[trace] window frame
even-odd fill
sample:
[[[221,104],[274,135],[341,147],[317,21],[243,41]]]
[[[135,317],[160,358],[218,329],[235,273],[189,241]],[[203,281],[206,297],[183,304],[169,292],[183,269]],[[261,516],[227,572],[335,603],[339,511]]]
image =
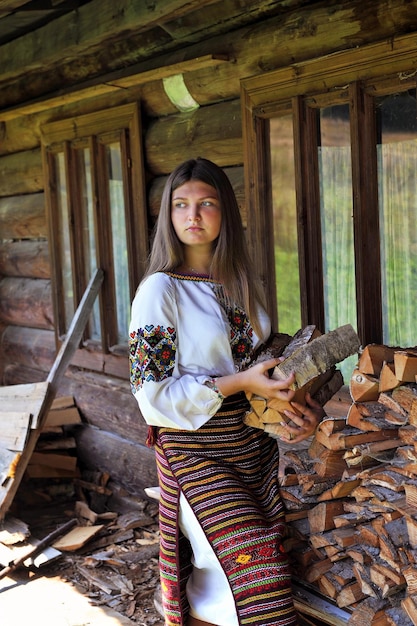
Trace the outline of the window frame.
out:
[[[272,212],[269,119],[284,112],[293,112],[296,185],[296,199],[302,325],[315,324],[320,330],[325,331],[321,233],[320,228],[320,201],[318,185],[317,134],[314,130],[319,107],[328,102],[334,104],[349,102],[351,118],[352,177],[358,334],[364,344],[382,342],[383,306],[381,292],[381,279],[376,142],[374,104],[376,96],[416,87],[417,61],[415,55],[417,35],[413,34],[299,63],[241,81],[241,91],[246,195],[248,210],[248,242],[255,266],[259,269],[266,293],[269,310],[274,327],[278,329]]]
[[[138,102],[115,107],[48,123],[41,127],[42,152],[45,178],[45,190],[51,264],[51,278],[57,346],[62,341],[71,320],[65,320],[60,241],[58,223],[59,216],[57,185],[55,174],[55,159],[57,154],[63,152],[67,171],[71,173],[67,182],[68,210],[71,224],[70,237],[72,277],[74,296],[74,310],[79,305],[90,277],[87,262],[83,256],[84,246],[76,247],[76,241],[81,241],[83,236],[82,185],[76,184],[80,174],[76,151],[89,147],[91,161],[93,208],[94,216],[97,265],[105,273],[99,296],[101,335],[100,343],[89,338],[89,326],[85,331],[82,345],[105,356],[111,354],[125,356],[128,340],[122,345],[118,344],[115,286],[115,272],[111,240],[112,228],[107,184],[108,179],[105,170],[106,146],[116,139],[120,144],[122,163],[126,233],[129,273],[129,290],[131,301],[143,274],[149,250],[149,231],[147,215],[147,202],[141,136],[141,124]],[[103,369],[100,358],[96,369]],[[93,360],[88,359],[89,366]]]

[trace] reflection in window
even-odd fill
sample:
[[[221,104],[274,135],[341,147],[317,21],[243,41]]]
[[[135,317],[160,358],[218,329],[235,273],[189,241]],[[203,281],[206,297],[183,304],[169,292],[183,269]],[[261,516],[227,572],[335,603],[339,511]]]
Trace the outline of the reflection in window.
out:
[[[73,281],[71,251],[70,238],[70,232],[71,232],[66,178],[64,153],[60,152],[55,155],[54,160],[56,183],[56,196],[58,211],[57,213],[59,250],[62,278],[63,302],[66,324],[69,325],[75,313],[74,302]]]
[[[128,259],[126,241],[126,230],[125,207],[120,145],[116,142],[106,146],[108,174],[110,212],[111,216],[112,247],[114,263],[114,268],[116,291],[116,308],[117,320],[118,342],[122,344],[128,334],[130,308]]]
[[[89,148],[86,148],[78,153],[81,161],[79,169],[80,173],[80,179],[79,183],[81,187],[83,214],[83,240],[85,255],[85,261],[89,277],[93,275],[98,265],[96,253],[96,242],[94,222],[94,206],[92,188],[91,153]],[[99,304],[99,300],[95,299],[91,316],[89,322],[89,336],[92,340],[99,341],[101,334],[101,330]]]
[[[293,127],[292,116],[284,116],[270,120],[271,172],[275,263],[278,315],[278,331],[292,335],[301,327],[301,316],[297,228],[294,161]]]
[[[417,230],[416,209],[417,187],[417,120],[416,93],[414,89],[402,93],[377,99],[377,119],[379,138],[377,149],[378,159],[378,186],[381,241],[382,279],[382,296],[385,307],[383,320],[384,344],[407,347],[415,344],[417,311]]]
[[[318,157],[319,161],[320,204],[322,239],[324,300],[326,332],[338,327],[349,323],[356,329],[356,301],[353,229],[352,212],[353,208],[349,110],[349,104],[326,107],[320,111],[320,144]],[[354,356],[344,362],[342,370],[346,379],[351,374],[357,358]]]

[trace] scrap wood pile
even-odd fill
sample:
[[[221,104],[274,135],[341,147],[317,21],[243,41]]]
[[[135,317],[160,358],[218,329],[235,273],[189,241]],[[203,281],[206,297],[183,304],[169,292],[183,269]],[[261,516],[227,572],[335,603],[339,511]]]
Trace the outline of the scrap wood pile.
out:
[[[331,402],[326,406],[328,417],[319,426],[308,448],[282,453],[280,471],[281,493],[286,507],[289,532],[286,546],[289,552],[296,578],[310,585],[339,606],[350,609],[349,626],[417,626],[417,351],[370,344],[363,349],[351,377],[345,415],[331,416]]]
[[[18,570],[48,575],[55,572],[73,583],[95,603],[123,614],[134,622],[158,625],[163,622],[154,600],[159,584],[158,554],[159,550],[158,503],[132,496],[111,481],[111,477],[101,472],[89,472],[78,467],[74,431],[82,421],[72,397],[61,397],[54,400],[39,438],[9,512],[0,523],[0,577],[4,582]]]

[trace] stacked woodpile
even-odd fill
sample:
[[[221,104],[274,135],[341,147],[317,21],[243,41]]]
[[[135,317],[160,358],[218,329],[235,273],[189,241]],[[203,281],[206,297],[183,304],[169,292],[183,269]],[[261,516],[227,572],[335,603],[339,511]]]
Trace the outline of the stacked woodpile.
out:
[[[417,626],[417,351],[371,344],[363,349],[351,378],[345,411],[336,410],[332,416],[332,402],[326,406],[328,416],[320,425],[308,448],[285,452],[281,457],[281,493],[286,506],[289,531],[287,545],[296,578],[312,586],[339,606],[351,610],[349,625],[360,626]]]

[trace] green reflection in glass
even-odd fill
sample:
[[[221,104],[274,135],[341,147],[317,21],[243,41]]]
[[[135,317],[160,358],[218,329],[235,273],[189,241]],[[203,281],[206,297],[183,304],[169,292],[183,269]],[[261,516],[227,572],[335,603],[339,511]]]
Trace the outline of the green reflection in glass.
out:
[[[294,160],[293,128],[292,115],[278,117],[270,120],[271,173],[275,262],[279,332],[287,333],[293,335],[301,326],[301,313],[298,252]]]
[[[381,248],[383,319],[383,340],[387,345],[410,347],[416,344],[417,294],[417,228],[416,209],[417,187],[417,123],[416,92],[415,89],[377,99],[377,128],[379,139],[377,148],[378,164],[378,187]]]

